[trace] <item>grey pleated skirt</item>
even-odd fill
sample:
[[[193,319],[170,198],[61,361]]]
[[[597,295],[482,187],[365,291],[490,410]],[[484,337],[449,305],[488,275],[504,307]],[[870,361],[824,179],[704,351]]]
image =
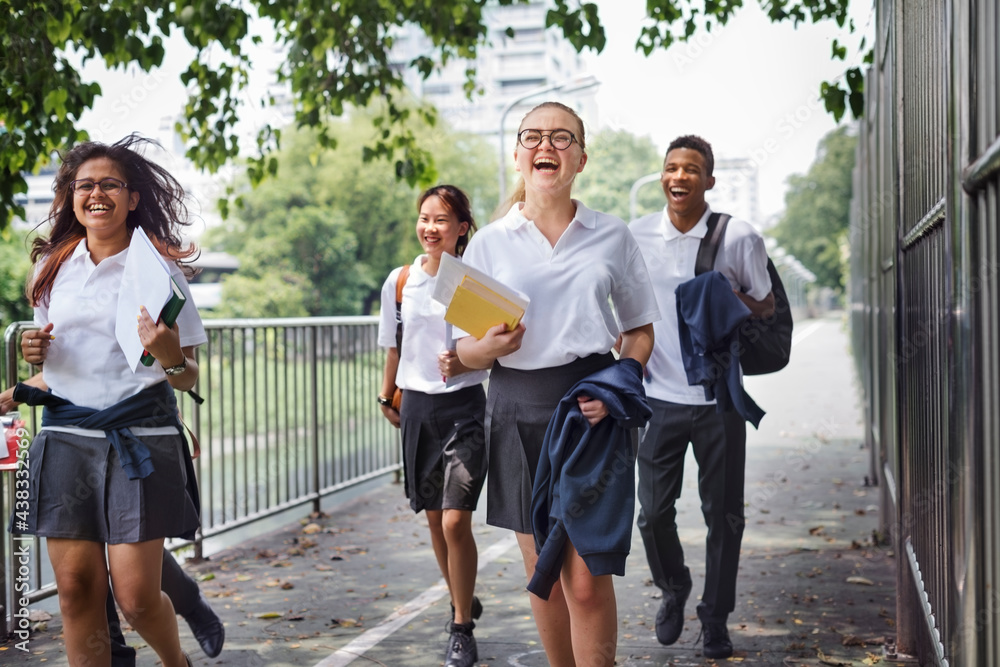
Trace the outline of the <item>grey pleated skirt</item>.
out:
[[[33,440],[28,453],[29,483],[27,505],[15,505],[10,524],[11,532],[58,538],[86,540],[109,544],[132,543],[167,537],[192,537],[199,526],[198,497],[186,441],[181,435],[141,436],[142,440],[150,450],[154,471],[144,479],[129,480],[114,448],[106,438],[43,429]]]
[[[487,524],[528,534],[532,533],[530,512],[532,488],[548,423],[560,401],[578,381],[614,363],[614,357],[608,353],[589,356],[562,366],[532,370],[507,369],[498,363],[494,364],[490,375],[486,415],[487,446],[489,454],[489,472],[487,478]]]
[[[475,511],[487,474],[487,456],[484,431],[485,395],[482,384],[443,394],[429,394],[405,389],[400,415],[406,497],[414,511],[451,509]]]

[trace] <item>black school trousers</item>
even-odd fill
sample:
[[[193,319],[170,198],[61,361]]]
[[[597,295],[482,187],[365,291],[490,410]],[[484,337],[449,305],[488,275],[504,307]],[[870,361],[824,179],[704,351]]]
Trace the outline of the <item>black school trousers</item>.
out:
[[[637,453],[640,509],[637,525],[641,534],[654,583],[668,594],[691,582],[676,524],[676,502],[682,491],[686,450],[690,443],[698,466],[698,483],[702,511],[708,530],[706,542],[705,587],[697,611],[702,622],[724,622],[735,605],[739,556],[744,524],[744,489],[746,450],[746,422],[736,411],[716,412],[716,405],[683,405],[649,398],[652,414]]]

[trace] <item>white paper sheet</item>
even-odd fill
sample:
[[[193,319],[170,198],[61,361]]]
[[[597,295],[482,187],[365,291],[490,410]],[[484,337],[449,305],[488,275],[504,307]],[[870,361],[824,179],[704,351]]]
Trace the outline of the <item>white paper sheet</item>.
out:
[[[162,308],[172,296],[169,266],[153,245],[141,227],[137,227],[133,232],[125,265],[117,305],[116,338],[134,373],[141,364],[140,360],[144,349],[138,335],[136,318],[140,313],[140,306],[145,306],[154,321],[158,320]]]

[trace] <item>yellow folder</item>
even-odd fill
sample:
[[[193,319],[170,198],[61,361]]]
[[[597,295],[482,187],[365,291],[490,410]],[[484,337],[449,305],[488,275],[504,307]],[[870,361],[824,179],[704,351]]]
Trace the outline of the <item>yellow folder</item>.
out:
[[[456,289],[445,315],[446,321],[477,338],[482,338],[489,329],[501,323],[506,323],[509,331],[516,328],[524,314],[524,309],[466,274]]]

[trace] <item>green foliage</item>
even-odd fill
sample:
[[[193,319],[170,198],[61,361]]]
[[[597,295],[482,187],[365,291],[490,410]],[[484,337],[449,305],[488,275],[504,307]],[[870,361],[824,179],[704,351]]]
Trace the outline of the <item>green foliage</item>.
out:
[[[25,287],[30,268],[29,246],[26,242],[24,234],[8,229],[0,234],[0,332],[13,322],[32,319],[32,312],[25,294]]]
[[[240,115],[254,46],[263,38],[251,29],[274,34],[286,58],[277,71],[278,83],[290,87],[296,127],[313,129],[317,148],[330,149],[338,146],[329,122],[349,109],[380,100],[379,130],[366,138],[363,158],[390,160],[393,175],[412,187],[429,185],[437,180],[434,153],[418,141],[413,127],[437,122],[435,110],[406,104],[402,73],[390,60],[396,26],[414,24],[428,36],[434,48],[407,64],[425,77],[454,57],[475,59],[478,50],[489,38],[484,11],[492,2],[505,7],[529,0],[345,0],[335,3],[210,0],[117,0],[113,3],[85,3],[75,0],[0,0],[0,230],[24,212],[14,198],[28,189],[23,174],[49,163],[54,152],[88,138],[78,127],[79,119],[102,91],[97,83],[83,81],[76,67],[96,58],[110,68],[133,66],[147,72],[160,66],[165,55],[164,38],[178,31],[195,52],[182,76],[188,95],[183,118],[175,127],[187,144],[186,156],[198,167],[214,172],[240,155],[234,126]],[[647,0],[648,15],[636,47],[647,54],[728,21],[743,0]],[[555,8],[547,13],[547,25],[558,27],[576,49],[602,50],[606,42],[596,3],[555,0]],[[849,0],[758,0],[773,21],[835,21],[844,26]],[[255,154],[244,157],[249,181],[254,186],[277,173],[282,128],[266,125],[257,133]],[[863,76],[855,67],[841,81],[825,84],[822,93],[828,109],[839,119],[848,107],[859,115],[863,98]],[[475,69],[469,69],[466,92],[475,93]],[[843,59],[847,50],[834,45],[833,57]],[[228,197],[219,201],[223,215],[230,210]]]
[[[309,314],[304,302],[308,289],[302,276],[295,272],[283,272],[279,270],[264,267],[225,276],[222,282],[222,300],[218,307],[209,312],[202,312],[202,317],[243,318],[303,317]]]
[[[392,166],[382,161],[365,161],[363,154],[369,137],[378,130],[378,110],[353,112],[350,120],[332,123],[324,130],[337,142],[338,150],[318,149],[315,133],[304,131],[291,134],[278,156],[283,166],[279,174],[243,196],[232,220],[223,229],[213,230],[203,239],[204,247],[228,251],[240,258],[241,270],[223,283],[223,305],[216,311],[220,316],[263,317],[302,315],[352,315],[372,312],[385,277],[392,268],[409,262],[421,251],[415,235],[416,203],[420,190],[395,177]],[[415,125],[415,136],[434,156],[440,167],[440,181],[454,184],[468,192],[479,225],[484,224],[497,196],[495,155],[487,143],[475,137],[451,132],[445,128]]]
[[[848,229],[857,138],[850,127],[841,127],[828,134],[821,140],[816,159],[806,175],[794,175],[789,180],[789,189],[785,199],[786,207],[781,219],[771,232],[779,244],[817,276],[817,285],[830,287],[842,292],[846,270],[846,260],[841,249],[847,246],[846,237]]]
[[[583,172],[578,175],[574,188],[574,196],[592,209],[612,214],[628,222],[630,218],[629,205],[630,190],[637,179],[662,170],[663,155],[649,137],[638,137],[624,130],[603,130],[587,138],[588,163]],[[658,183],[643,186],[638,193],[638,213],[644,214],[663,208],[665,202],[663,193]]]

